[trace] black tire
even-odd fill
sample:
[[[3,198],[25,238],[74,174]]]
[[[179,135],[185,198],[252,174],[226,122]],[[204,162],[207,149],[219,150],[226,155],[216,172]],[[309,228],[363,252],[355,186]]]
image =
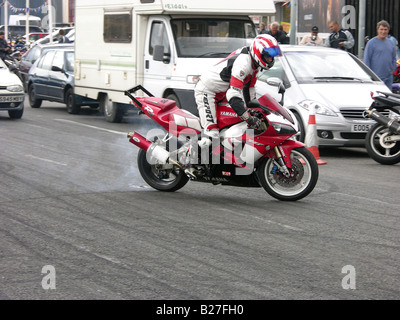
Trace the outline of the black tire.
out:
[[[305,128],[304,124],[300,115],[295,111],[293,111],[294,116],[295,116],[297,121],[299,125],[299,131],[297,135],[295,136],[296,140],[301,142],[304,143],[305,141],[305,134],[306,136]]]
[[[173,93],[169,94],[166,98],[167,99],[175,101],[178,108],[181,108],[181,104],[178,97],[174,94]]]
[[[76,104],[76,101],[74,91],[72,88],[69,88],[66,93],[65,96],[65,102],[68,114],[79,114],[81,107],[80,105]]]
[[[157,169],[155,165],[151,165],[148,161],[144,150],[140,149],[138,154],[138,158],[137,160],[139,171],[142,177],[148,185],[157,190],[165,192],[174,192],[182,188],[188,183],[189,179],[185,173],[180,169],[174,166],[173,169],[168,169],[166,172],[162,173]],[[170,149],[169,148],[167,143],[166,150]]]
[[[33,108],[40,108],[42,104],[42,100],[41,99],[37,99],[34,86],[32,83],[28,88],[28,94],[30,106]]]
[[[293,176],[287,179],[279,170],[274,168],[274,159],[266,158],[258,169],[257,173],[260,183],[267,193],[278,200],[287,201],[296,201],[302,199],[312,192],[315,187],[318,180],[319,172],[318,165],[315,158],[307,148],[303,147],[299,148],[293,149],[290,156],[292,161]]]
[[[100,104],[100,108],[104,113],[104,117],[107,122],[115,123],[119,123],[122,121],[125,111],[124,106],[121,104],[109,101],[109,99],[107,95],[105,95],[101,100]]]
[[[379,163],[385,165],[392,165],[400,162],[400,142],[389,142],[385,147],[380,144],[380,139],[386,136],[391,136],[390,130],[386,127],[380,124],[375,124],[368,132],[366,136],[365,145],[367,151],[369,156],[374,160]]]
[[[24,111],[24,107],[20,110],[9,110],[8,113],[10,118],[13,119],[21,119],[23,115]]]

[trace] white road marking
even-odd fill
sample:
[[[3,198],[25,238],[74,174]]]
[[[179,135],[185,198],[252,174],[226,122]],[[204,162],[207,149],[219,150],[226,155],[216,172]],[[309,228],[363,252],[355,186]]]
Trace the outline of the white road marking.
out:
[[[58,165],[65,166],[69,166],[65,163],[63,163],[55,161],[48,159],[38,157],[31,155],[26,155],[26,157],[27,157],[43,161],[51,163]]]
[[[89,128],[95,129],[111,133],[127,136],[127,133],[103,128],[95,126],[89,125],[74,121],[62,119],[55,119],[55,121],[61,122],[74,124],[76,125],[83,126]]]

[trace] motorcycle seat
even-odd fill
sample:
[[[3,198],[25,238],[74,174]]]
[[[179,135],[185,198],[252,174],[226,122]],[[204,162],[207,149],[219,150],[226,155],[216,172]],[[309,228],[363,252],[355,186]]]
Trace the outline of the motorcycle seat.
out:
[[[145,97],[143,101],[147,104],[153,105],[159,108],[164,111],[167,111],[171,109],[176,106],[176,102],[174,100],[164,99],[166,98],[150,97]]]

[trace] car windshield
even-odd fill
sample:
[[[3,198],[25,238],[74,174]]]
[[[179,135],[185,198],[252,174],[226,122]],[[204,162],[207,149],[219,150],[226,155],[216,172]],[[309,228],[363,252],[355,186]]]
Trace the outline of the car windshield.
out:
[[[250,42],[256,35],[254,26],[252,22],[248,20],[236,20],[218,19],[175,19],[171,20],[172,29],[174,34],[177,52],[179,57],[208,57],[212,58],[219,57],[224,57],[239,48],[250,44]]]
[[[7,68],[7,67],[4,63],[2,59],[0,59],[0,69]]]
[[[305,52],[301,51],[297,52],[287,52],[285,56],[292,70],[294,75],[299,83],[323,81],[378,81],[379,79],[359,60],[355,57],[349,54],[343,54],[340,52],[326,52],[325,50],[322,52]]]

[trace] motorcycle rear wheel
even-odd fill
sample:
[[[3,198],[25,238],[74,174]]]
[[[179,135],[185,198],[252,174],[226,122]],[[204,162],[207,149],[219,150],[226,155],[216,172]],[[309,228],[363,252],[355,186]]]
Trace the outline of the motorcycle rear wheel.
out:
[[[142,177],[148,185],[157,190],[165,192],[174,192],[182,188],[188,183],[189,179],[184,171],[175,166],[167,165],[169,166],[157,165],[153,165],[148,162],[145,150],[140,149],[138,154],[138,158],[137,160],[139,171]],[[167,142],[166,149],[170,152],[169,147]]]
[[[390,130],[386,127],[380,124],[375,124],[368,132],[366,136],[366,141],[365,145],[369,156],[375,161],[384,165],[392,165],[400,162],[400,142],[388,142],[384,147],[381,143],[381,137],[382,139],[386,136],[390,136],[391,134]]]
[[[307,148],[301,147],[292,150],[290,157],[292,162],[291,176],[287,177],[278,169],[274,160],[270,158],[266,158],[262,163],[257,172],[261,185],[268,194],[277,199],[283,201],[296,201],[305,197],[311,193],[317,184],[319,173],[318,165],[315,158]]]

